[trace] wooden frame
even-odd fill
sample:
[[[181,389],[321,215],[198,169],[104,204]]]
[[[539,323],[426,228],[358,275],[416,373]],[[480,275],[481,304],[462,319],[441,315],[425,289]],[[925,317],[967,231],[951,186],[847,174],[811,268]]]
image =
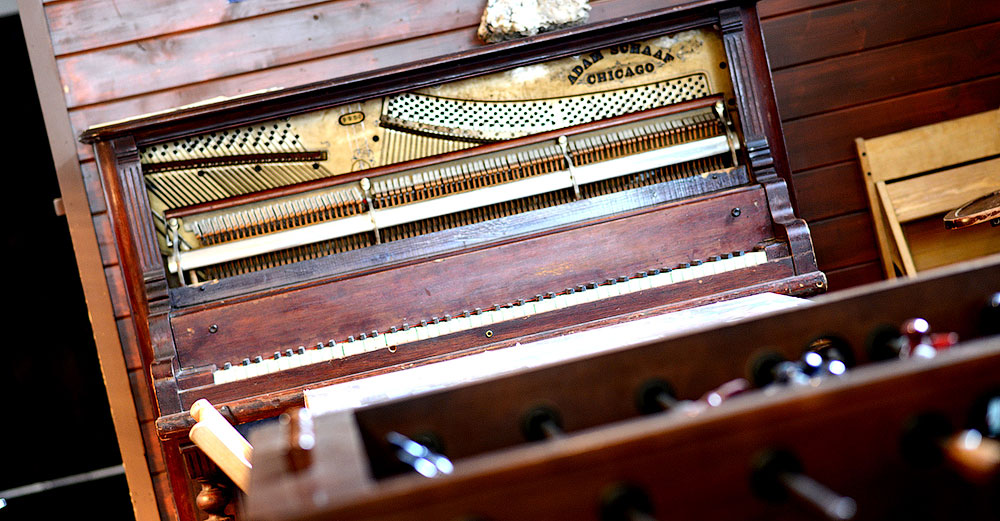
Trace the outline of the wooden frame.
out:
[[[271,336],[262,345],[278,342],[297,324],[330,320],[318,311],[335,297],[332,286],[355,288],[365,280],[388,284],[405,281],[407,261],[337,273],[335,263],[313,262],[269,269],[270,282],[258,286],[251,275],[243,279],[254,283],[213,297],[209,294],[228,285],[169,289],[155,236],[138,152],[142,147],[205,132],[288,116],[576,54],[610,45],[700,27],[716,26],[722,35],[742,133],[744,167],[753,184],[697,198],[682,217],[694,222],[711,217],[724,225],[742,214],[739,226],[754,231],[753,235],[777,262],[732,278],[728,289],[692,281],[679,289],[673,301],[649,304],[651,309],[632,308],[611,317],[596,307],[583,317],[557,316],[538,321],[529,334],[554,334],[581,326],[575,320],[594,325],[601,320],[623,321],[643,312],[664,312],[681,304],[700,304],[762,290],[808,295],[825,289],[825,276],[818,271],[807,226],[793,214],[787,183],[789,177],[780,128],[755,7],[728,0],[702,0],[638,15],[490,46],[393,68],[96,127],[84,133],[80,139],[94,145],[115,232],[131,314],[147,375],[155,390],[157,423],[179,517],[193,520],[191,479],[203,479],[190,473],[203,465],[190,465],[187,430],[193,423],[187,409],[196,396],[184,392],[194,388],[217,399],[229,419],[237,423],[275,416],[288,407],[302,404],[302,389],[363,373],[391,370],[379,357],[361,356],[340,368],[347,372],[329,372],[330,365],[276,376],[264,382],[212,387],[213,360],[198,358],[197,366],[180,363],[201,344],[205,354],[215,351],[208,344],[247,327]],[[536,242],[551,241],[566,250],[567,231],[614,226],[655,211],[640,210],[527,236]],[[469,351],[467,341],[457,337],[424,346],[428,351],[413,353],[420,361]],[[469,251],[439,253],[427,260],[447,260],[462,268],[488,260],[488,251]],[[498,329],[494,342],[474,349],[488,349],[512,344],[525,334]],[[252,317],[270,316],[285,329],[262,327]],[[283,313],[303,313],[316,315],[279,321]],[[214,335],[217,321],[226,324],[215,337],[201,338],[203,331]],[[288,297],[318,298],[311,306]],[[512,241],[502,237],[490,246],[507,247]],[[360,285],[358,298],[371,298],[370,290]],[[603,262],[610,262],[618,252],[603,252]],[[243,306],[254,308],[255,313],[240,313]],[[724,238],[725,225],[714,232]],[[747,209],[733,213],[734,206]]]
[[[907,223],[944,213],[964,203],[1000,188],[1000,145],[1000,108],[971,116],[870,139],[857,138],[856,143],[878,241],[885,274],[892,279],[900,274],[911,276],[917,272],[920,264],[936,264],[941,262],[915,256],[904,228]],[[959,247],[957,242],[948,240],[952,236],[944,235],[943,239],[952,248]],[[991,252],[975,250],[967,256]]]

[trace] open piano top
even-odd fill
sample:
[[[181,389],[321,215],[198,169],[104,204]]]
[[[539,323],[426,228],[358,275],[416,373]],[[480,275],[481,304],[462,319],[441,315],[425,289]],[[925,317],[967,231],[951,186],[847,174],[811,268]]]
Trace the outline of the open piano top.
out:
[[[300,401],[305,388],[764,291],[806,296],[825,289],[805,223],[794,216],[788,194],[784,150],[755,11],[732,2],[700,1],[611,22],[594,24],[358,76],[207,104],[91,128],[81,138],[96,147],[136,326],[155,391],[161,438],[182,438],[192,422],[185,411],[200,397],[225,405],[235,422],[273,416]]]

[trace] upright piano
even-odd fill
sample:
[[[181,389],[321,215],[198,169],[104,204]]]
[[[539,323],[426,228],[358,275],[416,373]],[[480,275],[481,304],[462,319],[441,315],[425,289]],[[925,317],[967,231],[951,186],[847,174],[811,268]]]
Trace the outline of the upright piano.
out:
[[[180,517],[194,520],[192,480],[205,468],[185,436],[193,422],[187,411],[196,400],[207,397],[237,425],[271,417],[301,403],[306,389],[764,292],[803,296],[825,291],[826,278],[817,268],[808,228],[794,213],[789,194],[787,161],[756,11],[752,1],[702,0],[667,3],[662,9],[329,81],[206,103],[90,128],[80,139],[95,146],[136,330],[159,417],[156,423]]]

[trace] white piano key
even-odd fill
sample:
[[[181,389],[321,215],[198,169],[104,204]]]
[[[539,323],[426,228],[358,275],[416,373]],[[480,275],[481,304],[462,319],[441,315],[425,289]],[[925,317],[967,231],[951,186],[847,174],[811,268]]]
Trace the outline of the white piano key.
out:
[[[346,342],[344,345],[344,356],[352,356],[364,352],[364,349],[360,341],[355,340],[354,342]]]

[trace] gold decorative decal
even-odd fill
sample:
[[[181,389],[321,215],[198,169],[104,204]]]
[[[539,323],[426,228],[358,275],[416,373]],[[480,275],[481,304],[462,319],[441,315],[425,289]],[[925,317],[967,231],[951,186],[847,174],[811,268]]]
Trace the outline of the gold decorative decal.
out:
[[[653,73],[655,68],[652,61],[657,60],[664,63],[672,61],[676,58],[667,51],[647,44],[637,43],[631,43],[612,47],[602,51],[595,51],[581,58],[579,64],[574,66],[568,76],[569,83],[574,84],[582,80],[591,85],[617,79],[630,78],[634,76]],[[585,74],[591,67],[603,61],[606,54],[611,56],[631,54],[648,56],[649,60],[623,66],[617,61],[609,68],[599,71],[595,70]]]
[[[353,125],[362,122],[365,118],[365,114],[360,111],[340,115],[339,120],[340,125],[345,126]]]

